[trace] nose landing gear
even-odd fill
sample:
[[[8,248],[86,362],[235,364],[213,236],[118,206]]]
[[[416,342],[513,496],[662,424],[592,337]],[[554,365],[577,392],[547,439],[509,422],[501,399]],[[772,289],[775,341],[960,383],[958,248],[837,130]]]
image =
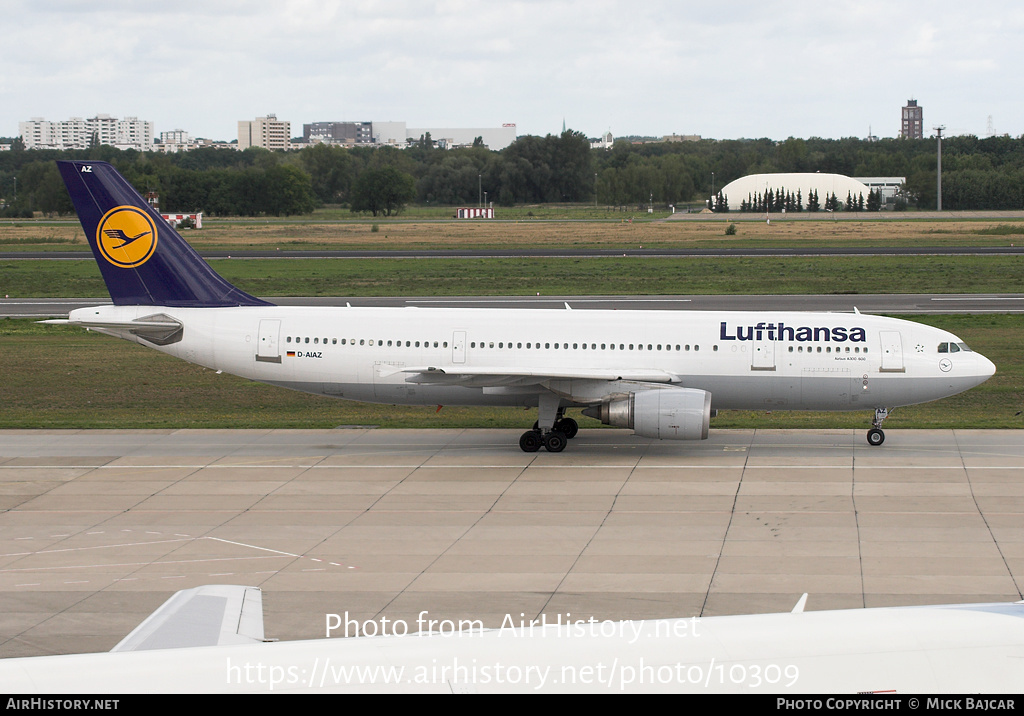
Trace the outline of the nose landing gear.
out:
[[[867,441],[869,445],[876,447],[882,445],[885,439],[885,435],[881,427],[883,422],[889,415],[892,409],[886,408],[875,408],[875,416],[872,422],[873,427],[867,432]]]

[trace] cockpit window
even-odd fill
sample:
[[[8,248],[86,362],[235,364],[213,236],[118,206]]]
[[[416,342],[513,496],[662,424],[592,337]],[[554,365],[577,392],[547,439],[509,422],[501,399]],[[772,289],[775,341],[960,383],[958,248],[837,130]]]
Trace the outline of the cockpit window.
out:
[[[957,343],[956,345],[960,347],[958,348],[962,351],[969,352],[973,352],[965,343],[961,342]]]
[[[969,352],[973,352],[964,342],[945,342],[938,345],[938,353],[944,353]]]

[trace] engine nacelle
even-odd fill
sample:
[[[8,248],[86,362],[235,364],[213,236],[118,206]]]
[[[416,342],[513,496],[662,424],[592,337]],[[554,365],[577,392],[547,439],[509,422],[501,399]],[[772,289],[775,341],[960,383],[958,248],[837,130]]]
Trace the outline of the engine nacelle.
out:
[[[600,420],[603,424],[633,429],[636,435],[660,439],[687,440],[707,439],[711,414],[711,394],[704,390],[683,388],[665,388],[635,392],[583,410],[583,414]]]

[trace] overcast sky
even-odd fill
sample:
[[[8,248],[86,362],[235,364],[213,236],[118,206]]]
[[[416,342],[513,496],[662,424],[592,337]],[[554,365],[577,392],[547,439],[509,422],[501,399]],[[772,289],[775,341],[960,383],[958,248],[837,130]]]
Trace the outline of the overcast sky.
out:
[[[55,121],[104,113],[154,121],[156,133],[181,128],[198,137],[237,139],[237,121],[271,113],[291,122],[293,137],[310,121],[405,121],[409,127],[493,127],[516,122],[519,134],[559,133],[564,124],[589,136],[691,134],[714,138],[858,137],[899,135],[900,108],[912,97],[922,105],[927,129],[943,123],[947,133],[986,136],[990,132],[1024,134],[1024,5],[1014,1],[773,1],[488,1],[172,0],[150,3],[122,0],[6,0],[0,32],[0,136],[16,136],[19,122],[36,116]]]

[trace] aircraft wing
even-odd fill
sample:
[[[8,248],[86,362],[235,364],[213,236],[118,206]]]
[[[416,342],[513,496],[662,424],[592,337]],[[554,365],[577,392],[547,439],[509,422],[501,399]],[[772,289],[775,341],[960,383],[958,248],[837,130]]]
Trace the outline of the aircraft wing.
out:
[[[262,594],[259,588],[234,585],[208,585],[178,592],[167,601],[113,648],[111,652],[259,643],[264,641]]]
[[[388,373],[381,371],[382,377],[397,373],[408,373],[407,382],[425,384],[468,385],[479,387],[537,384],[552,380],[581,380],[614,381],[623,380],[654,383],[672,383],[681,382],[681,377],[675,374],[655,369],[638,370],[632,369],[591,369],[571,368],[525,369],[518,367],[471,367],[451,366],[444,368],[423,366],[419,367],[397,367]]]

